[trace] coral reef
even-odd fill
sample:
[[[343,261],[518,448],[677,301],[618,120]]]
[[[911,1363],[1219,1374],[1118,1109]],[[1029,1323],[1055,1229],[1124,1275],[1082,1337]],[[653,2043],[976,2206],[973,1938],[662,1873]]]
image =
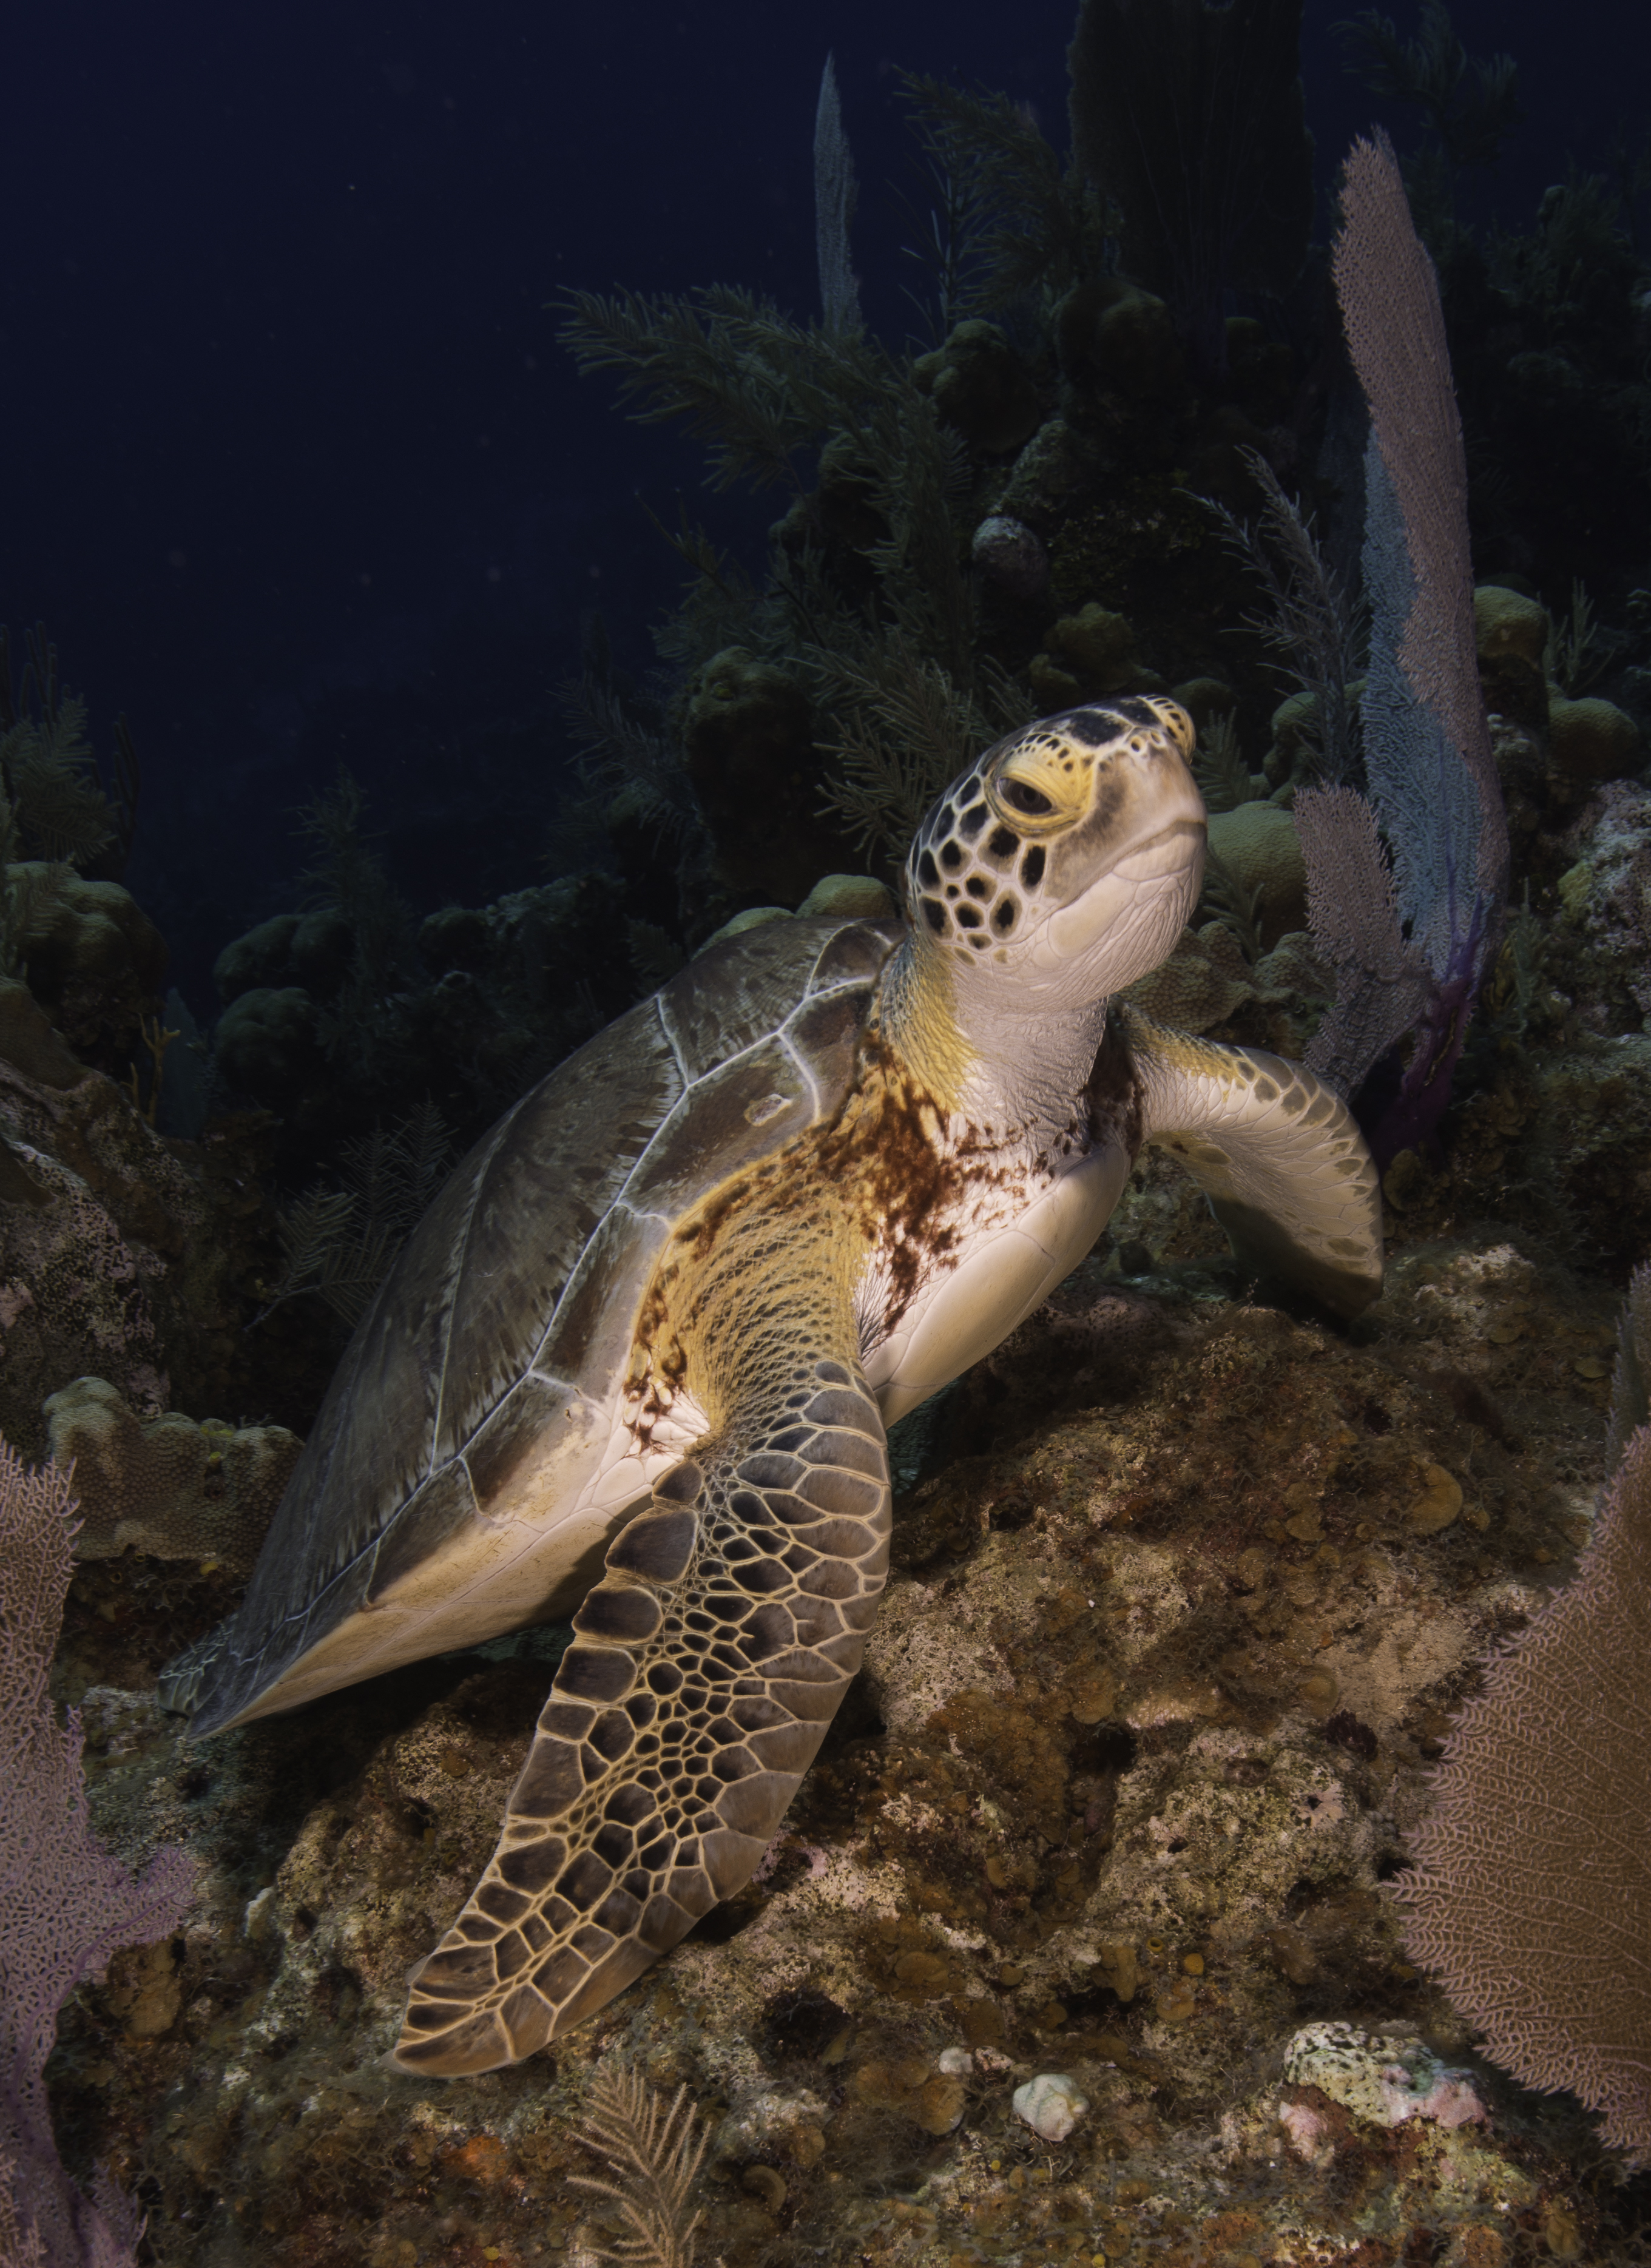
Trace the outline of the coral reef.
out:
[[[1205,1276],[1219,1239],[1149,1173],[1116,1227],[1153,1255],[1140,1288],[1119,1296],[1095,1263],[1065,1293],[1070,1320],[973,1388],[938,1469],[901,1507],[893,1581],[863,1680],[750,1889],[592,2024],[526,2066],[432,2088],[380,2071],[411,1960],[490,1843],[549,1670],[525,1656],[438,1663],[187,1750],[144,1695],[86,1697],[99,1822],[128,1850],[183,1821],[209,1874],[169,1997],[132,2025],[136,2003],[88,1998],[59,2055],[59,2098],[83,2146],[151,2169],[155,2222],[179,2263],[254,2257],[269,2268],[452,2240],[529,2261],[611,2242],[576,2136],[590,2089],[623,2062],[668,2091],[686,2083],[707,2117],[703,2249],[735,2268],[797,2258],[1012,2257],[1054,2236],[1125,2258],[1171,2239],[1198,2263],[1291,2243],[1568,2230],[1583,2257],[1609,2213],[1575,2110],[1521,2096],[1478,2062],[1445,2002],[1405,1958],[1382,1882],[1426,1808],[1427,1768],[1485,1646],[1537,1609],[1586,1536],[1604,1422],[1595,1351],[1612,1344],[1611,1302],[1537,1247],[1477,1238],[1408,1247],[1356,1338],[1234,1303]],[[1059,2139],[1028,2125],[1013,2097],[1043,2078],[1087,2105]],[[1094,1325],[1099,1359],[1075,1360],[1080,1321],[1111,1306],[1145,1325]]]
[[[119,1390],[98,1377],[82,1377],[48,1396],[43,1404],[52,1458],[63,1470],[72,1468],[81,1522],[75,1550],[79,1559],[115,1557],[128,1547],[156,1557],[192,1559],[244,1575],[250,1572],[269,1520],[303,1445],[296,1435],[279,1426],[234,1427],[219,1420],[194,1421],[175,1411],[140,1420]]]
[[[1567,2077],[1611,2117],[1527,2092],[1475,2049],[1501,2006],[1487,1903],[1407,1940],[1405,1903],[1442,1881],[1463,1757],[1552,1632],[1581,1627],[1644,1457],[1598,1520],[1618,1295],[1651,1245],[1651,580],[1642,264],[1602,183],[1551,189],[1531,232],[1479,243],[1454,217],[1452,178],[1506,130],[1512,70],[1470,64],[1432,0],[1415,44],[1365,15],[1352,44],[1426,119],[1434,155],[1406,167],[1416,233],[1431,247],[1467,446],[1457,463],[1444,393],[1392,364],[1393,264],[1426,281],[1389,167],[1355,301],[1378,428],[1366,519],[1316,262],[1309,262],[1293,6],[1087,4],[1074,53],[1073,160],[1008,99],[904,82],[932,194],[915,219],[925,353],[868,335],[850,249],[853,166],[824,85],[816,143],[823,324],[731,287],[567,302],[567,341],[645,416],[678,418],[706,447],[712,485],[778,489],[781,517],[750,568],[687,521],[672,539],[690,579],[648,678],[628,683],[592,632],[571,724],[581,775],[544,879],[481,905],[405,906],[347,779],[308,814],[311,865],[284,911],[225,946],[211,1093],[169,1119],[162,941],[117,880],[130,799],[98,781],[42,641],[20,697],[0,654],[0,1423],[25,1449],[78,1457],[87,1516],[55,1679],[82,1712],[99,1830],[135,1866],[173,1838],[199,1857],[203,1895],[183,1929],[77,1989],[49,2074],[62,2153],[84,2191],[100,2158],[141,2191],[165,2268],[587,2266],[637,2235],[623,2197],[581,2186],[675,2096],[705,2133],[675,2221],[726,2267],[1155,2259],[1182,2267],[1634,2258],[1647,2207],[1608,2142],[1640,2142],[1642,2105],[1600,2059],[1613,1981],[1633,1987],[1634,1911],[1552,1919],[1517,1966],[1554,1975],[1530,2078]],[[158,1665],[220,1618],[344,1329],[442,1165],[561,1057],[715,938],[797,911],[892,914],[889,879],[936,784],[1033,710],[1169,686],[1196,716],[1213,856],[1194,924],[1132,998],[1168,1024],[1368,1071],[1373,1116],[1402,1099],[1385,1176],[1389,1290],[1353,1329],[1256,1303],[1195,1191],[1147,1153],[1093,1257],[989,1359],[901,1429],[896,1572],[864,1673],[753,1881],[593,2023],[522,2067],[429,2087],[384,2069],[406,1983],[488,1852],[566,1631],[543,1626],[190,1747],[153,1699]],[[1515,1882],[1632,1713],[1632,1693],[1572,1770],[1547,1701],[1500,1789],[1496,1867]],[[1241,38],[1251,148],[1200,141],[1189,202],[1161,205],[1161,153]],[[1267,310],[1227,315],[1225,291],[1247,278]]]
[[[6,1351],[0,1373],[0,1425],[30,1454],[44,1447],[41,1406],[47,1396],[84,1374],[108,1375],[135,1405],[152,1414],[167,1406],[174,1382],[208,1403],[241,1376],[245,1353],[232,1344],[242,1310],[235,1278],[248,1257],[245,1229],[230,1226],[243,1198],[198,1152],[187,1163],[154,1133],[122,1089],[93,1071],[64,1088],[31,1080],[13,1064],[0,1060],[0,1114],[12,1180],[0,1197],[0,1330]]]

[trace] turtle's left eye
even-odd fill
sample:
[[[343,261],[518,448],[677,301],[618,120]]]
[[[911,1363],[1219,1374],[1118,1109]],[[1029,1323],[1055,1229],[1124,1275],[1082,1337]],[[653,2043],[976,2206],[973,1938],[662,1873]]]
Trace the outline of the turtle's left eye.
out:
[[[1027,817],[1040,817],[1050,814],[1055,809],[1051,799],[1025,782],[1011,778],[1002,782],[1000,792],[1003,801],[1018,813]]]

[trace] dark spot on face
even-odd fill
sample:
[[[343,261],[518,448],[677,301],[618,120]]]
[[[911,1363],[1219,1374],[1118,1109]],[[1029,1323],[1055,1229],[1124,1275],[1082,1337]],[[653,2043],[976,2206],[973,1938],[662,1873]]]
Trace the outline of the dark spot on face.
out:
[[[939,880],[939,873],[933,856],[926,848],[920,855],[918,868],[918,879],[923,887],[932,888],[937,886]]]
[[[940,863],[948,872],[955,873],[963,862],[963,854],[956,841],[947,839],[940,852]]]
[[[969,895],[978,900],[986,900],[991,894],[990,886],[984,878],[977,874],[970,877],[966,885]]]
[[[999,903],[991,917],[993,927],[1002,935],[1007,935],[1013,926],[1017,917],[1018,909],[1015,900],[1006,897]]]
[[[971,935],[967,941],[977,951],[984,949],[990,940],[984,933]]]
[[[1087,747],[1098,747],[1106,746],[1122,736],[1126,728],[1117,713],[1109,709],[1087,708],[1070,713],[1064,721],[1065,729],[1072,737]]]
[[[965,811],[959,823],[958,831],[967,840],[973,840],[980,832],[989,815],[988,807],[984,802],[977,802]]]
[[[1146,701],[1134,696],[1124,696],[1114,704],[1117,715],[1138,725],[1157,726],[1160,723],[1158,714]]]
[[[1042,845],[1030,849],[1021,865],[1021,876],[1023,885],[1028,888],[1036,888],[1041,882],[1045,870],[1046,854]]]
[[[967,930],[976,930],[981,926],[983,917],[976,906],[966,902],[957,907],[957,918],[961,925]]]
[[[1010,858],[1020,846],[1020,838],[1007,828],[1000,826],[994,830],[986,848],[994,858],[1003,860]]]
[[[931,930],[937,935],[944,932],[947,924],[947,910],[941,903],[932,898],[925,898],[922,902],[924,916]]]
[[[947,901],[954,901],[960,896],[959,886],[954,882],[948,882],[945,887]]]
[[[1103,836],[1114,828],[1128,792],[1124,780],[1116,770],[1109,769],[1102,772],[1098,780],[1087,825],[1091,838],[1098,835]]]

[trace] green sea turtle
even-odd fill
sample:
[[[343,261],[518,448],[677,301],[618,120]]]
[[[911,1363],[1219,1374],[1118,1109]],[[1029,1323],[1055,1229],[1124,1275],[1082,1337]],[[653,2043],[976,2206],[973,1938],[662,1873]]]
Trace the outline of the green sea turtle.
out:
[[[1351,1314],[1380,1291],[1379,1197],[1372,1164],[1342,1101],[1294,1063],[1164,1032],[1108,1000],[1165,957],[1199,894],[1205,813],[1187,765],[1193,728],[1173,702],[1124,698],[1020,730],[970,768],[932,806],[906,866],[910,922],[776,920],[709,951],[550,1074],[476,1146],[436,1200],[356,1332],[278,1512],[240,1612],[173,1668],[163,1691],[207,1732],[284,1709],[406,1661],[579,1609],[492,1859],[453,1927],[415,1972],[396,2062],[412,2073],[475,2073],[524,2056],[599,2007],[753,1873],[858,1666],[885,1580],[891,1509],[884,1428],[988,1352],[1092,1247],[1145,1141],[1176,1150],[1242,1249]]]

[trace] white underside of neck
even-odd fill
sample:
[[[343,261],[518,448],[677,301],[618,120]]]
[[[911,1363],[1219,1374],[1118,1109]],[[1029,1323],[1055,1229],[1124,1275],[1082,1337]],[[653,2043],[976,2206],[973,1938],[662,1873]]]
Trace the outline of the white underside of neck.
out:
[[[873,1257],[859,1290],[865,1371],[888,1425],[910,1411],[995,1348],[1086,1256],[1115,1206],[1132,1161],[1120,1147],[1099,1145],[1018,1198],[991,1184],[973,1183],[957,1217],[940,1225],[954,1233],[959,1259],[937,1259],[919,1279],[916,1292],[889,1329],[890,1275],[886,1259]]]

